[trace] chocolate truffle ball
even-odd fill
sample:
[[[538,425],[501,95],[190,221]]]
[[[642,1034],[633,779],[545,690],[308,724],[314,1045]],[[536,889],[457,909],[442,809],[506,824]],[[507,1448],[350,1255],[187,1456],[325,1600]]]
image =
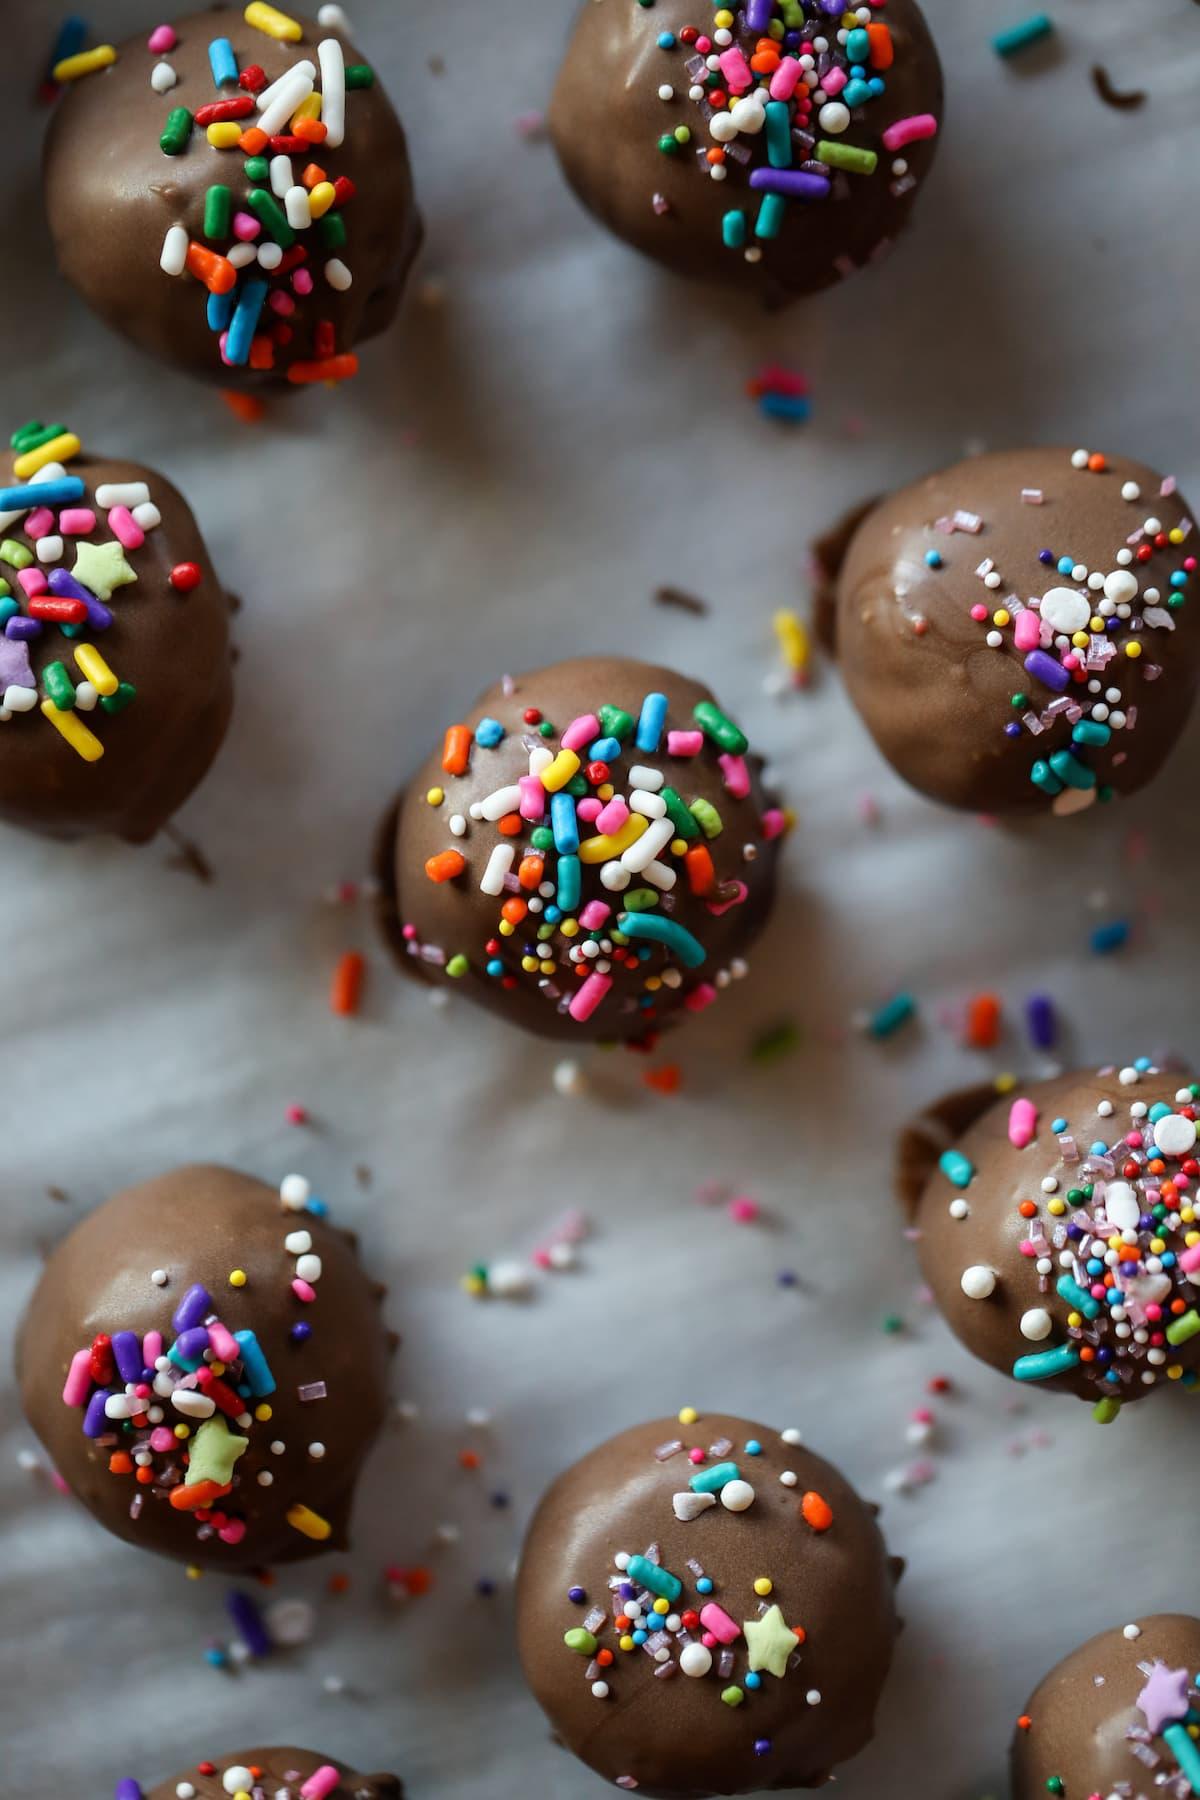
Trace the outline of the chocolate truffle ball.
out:
[[[1074,813],[1112,795],[1134,792],[1156,775],[1176,741],[1192,706],[1200,661],[1200,619],[1187,603],[1195,566],[1188,508],[1171,481],[1128,459],[1046,448],[979,455],[896,493],[870,511],[850,542],[837,580],[836,649],[847,688],[871,734],[898,774],[934,800],[987,813]]]
[[[1067,1800],[1183,1800],[1200,1791],[1200,1750],[1183,1722],[1200,1704],[1197,1671],[1200,1667],[1200,1619],[1180,1614],[1160,1614],[1099,1634],[1061,1661],[1035,1690],[1015,1731],[1012,1748],[1012,1800],[1045,1800],[1048,1794]]]
[[[605,656],[562,663],[488,688],[423,766],[383,828],[380,866],[384,927],[413,970],[433,981],[448,981],[505,1018],[546,1036],[643,1040],[672,1015],[704,1009],[745,968],[743,957],[771,907],[782,813],[766,804],[744,733],[717,706],[707,688],[660,667]]]
[[[956,1096],[910,1129],[901,1148],[902,1190],[912,1201],[922,1270],[948,1323],[971,1352],[1015,1379],[1087,1398],[1105,1423],[1121,1405],[1173,1380],[1193,1387],[1200,1358],[1200,1233],[1193,1214],[1199,1166],[1195,1123],[1200,1085],[1153,1069],[1145,1059],[1127,1068],[1073,1073],[1018,1087],[1004,1098]]]
[[[337,381],[357,372],[356,345],[390,325],[421,236],[403,130],[374,72],[338,30],[263,5],[200,11],[125,44],[97,69],[86,56],[59,105],[48,136],[44,166],[46,209],[61,271],[107,324],[162,360],[231,388]]]
[[[25,1412],[69,1487],[102,1525],[130,1543],[197,1565],[235,1571],[342,1548],[359,1468],[385,1417],[389,1340],[378,1314],[383,1289],[363,1273],[351,1236],[330,1226],[300,1177],[288,1177],[278,1193],[253,1177],[198,1164],[144,1183],[109,1200],[74,1229],[53,1252],[31,1301],[18,1339],[18,1368]]]
[[[261,1790],[273,1800],[400,1800],[401,1783],[394,1775],[358,1775],[342,1763],[313,1752],[289,1747],[273,1747],[232,1752],[216,1759],[206,1759],[147,1792],[132,1778],[117,1784],[115,1800],[223,1800]]]
[[[153,836],[204,777],[225,736],[232,704],[229,604],[188,506],[164,476],[131,462],[81,453],[79,439],[64,426],[31,423],[13,435],[13,477],[0,490],[0,820],[61,839],[108,832],[138,843]]]
[[[518,1646],[526,1678],[564,1745],[610,1783],[669,1800],[819,1785],[868,1742],[898,1629],[893,1592],[901,1564],[889,1559],[874,1514],[833,1467],[801,1446],[797,1431],[779,1432],[730,1416],[699,1417],[689,1408],[677,1417],[628,1429],[583,1458],[552,1485],[535,1514],[525,1542],[517,1584]]]
[[[564,172],[580,200],[615,234],[684,276],[751,283],[767,297],[797,296],[818,291],[882,254],[904,226],[933,159],[942,104],[940,61],[915,0],[895,0],[859,9],[859,21],[847,30],[841,0],[754,0],[729,13],[694,0],[602,0],[583,7],[549,107],[549,129]]]

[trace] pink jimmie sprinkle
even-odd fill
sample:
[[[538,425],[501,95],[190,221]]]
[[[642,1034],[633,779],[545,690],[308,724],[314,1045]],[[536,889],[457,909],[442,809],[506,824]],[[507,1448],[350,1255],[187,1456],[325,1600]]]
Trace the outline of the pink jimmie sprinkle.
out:
[[[572,997],[568,1009],[571,1017],[578,1022],[586,1022],[596,1010],[612,985],[612,977],[597,971],[587,977]]]
[[[301,1800],[324,1800],[335,1791],[340,1784],[341,1777],[337,1769],[327,1764],[317,1769],[300,1789]]]
[[[298,1299],[307,1304],[313,1302],[316,1297],[316,1291],[309,1283],[298,1277],[292,1281],[291,1286],[293,1292]]]
[[[772,841],[782,835],[786,828],[787,821],[786,816],[782,809],[776,808],[769,808],[762,815],[762,829],[764,838],[768,841]]]
[[[728,1211],[731,1218],[737,1223],[748,1223],[756,1221],[760,1215],[760,1209],[757,1202],[748,1196],[743,1196],[734,1197],[728,1204]]]
[[[696,1012],[702,1011],[718,999],[718,990],[710,983],[702,982],[685,997],[684,1006],[685,1010]]]
[[[169,24],[164,23],[156,27],[151,33],[148,40],[148,48],[151,53],[157,55],[165,54],[174,49],[178,41],[177,35],[173,27]]]

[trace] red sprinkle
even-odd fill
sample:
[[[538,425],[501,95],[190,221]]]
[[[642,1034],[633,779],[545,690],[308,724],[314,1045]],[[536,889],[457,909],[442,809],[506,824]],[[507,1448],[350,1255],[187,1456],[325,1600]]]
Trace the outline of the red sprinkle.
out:
[[[255,103],[251,95],[247,94],[209,103],[198,108],[194,118],[197,126],[204,128],[211,124],[235,120],[249,116],[255,110]]]
[[[334,971],[330,994],[330,1008],[335,1015],[348,1016],[355,1014],[358,1010],[365,968],[365,960],[360,952],[348,952],[341,957]]]
[[[239,85],[250,94],[260,92],[267,82],[267,77],[263,68],[256,64],[251,64],[240,72],[238,78]]]
[[[83,623],[87,618],[87,607],[81,600],[70,598],[47,597],[30,601],[28,607],[29,616],[44,621],[56,623]]]
[[[169,577],[170,585],[178,591],[186,593],[195,589],[202,579],[202,573],[198,565],[193,562],[185,562],[177,565],[172,569]]]

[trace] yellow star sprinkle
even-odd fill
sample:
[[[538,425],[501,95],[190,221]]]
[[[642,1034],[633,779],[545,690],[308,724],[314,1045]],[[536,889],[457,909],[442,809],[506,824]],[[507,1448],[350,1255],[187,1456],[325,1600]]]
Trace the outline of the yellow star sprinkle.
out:
[[[794,1633],[786,1624],[781,1608],[777,1604],[770,1607],[761,1619],[744,1621],[743,1628],[749,1652],[749,1667],[752,1672],[766,1671],[778,1677],[783,1677],[787,1671],[788,1660],[797,1647],[797,1640]]]
[[[101,601],[108,602],[116,588],[137,581],[137,575],[126,559],[121,544],[115,541],[99,545],[80,543],[77,548],[75,564],[72,572],[75,578]]]

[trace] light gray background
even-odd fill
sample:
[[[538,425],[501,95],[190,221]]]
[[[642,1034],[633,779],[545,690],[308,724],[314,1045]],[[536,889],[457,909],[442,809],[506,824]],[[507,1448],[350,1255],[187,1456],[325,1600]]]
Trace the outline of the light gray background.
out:
[[[1195,1044],[1195,733],[1147,801],[1017,835],[937,812],[890,777],[828,674],[805,696],[768,698],[774,607],[806,600],[806,541],[843,505],[982,444],[1057,441],[1141,455],[1200,492],[1193,348],[1200,10],[1189,0],[1056,0],[1060,55],[1005,66],[987,40],[1025,1],[930,0],[951,96],[941,155],[909,240],[887,266],[782,317],[675,283],[594,229],[514,118],[544,103],[572,10],[561,0],[354,0],[357,34],[406,115],[429,229],[424,295],[350,389],[281,403],[258,431],[104,333],[55,277],[37,200],[38,116],[28,99],[58,9],[6,0],[4,420],[65,417],[93,445],[160,465],[189,495],[225,579],[244,596],[236,720],[214,772],[179,820],[218,871],[210,888],[168,867],[168,851],[1,836],[0,939],[6,946],[1,1321],[12,1329],[48,1242],[108,1192],[180,1161],[211,1156],[275,1179],[298,1166],[361,1235],[405,1336],[395,1391],[421,1412],[389,1433],[367,1471],[348,1596],[328,1599],[321,1567],[282,1576],[277,1591],[319,1600],[318,1635],[306,1650],[224,1677],[200,1660],[205,1639],[228,1636],[222,1583],[126,1550],[17,1462],[33,1441],[5,1391],[0,1563],[11,1662],[0,1692],[1,1790],[29,1800],[105,1796],[124,1772],[150,1780],[243,1742],[297,1739],[406,1776],[415,1797],[588,1800],[601,1786],[553,1746],[512,1660],[509,1565],[520,1524],[556,1469],[626,1422],[692,1402],[801,1428],[872,1496],[910,1457],[904,1426],[932,1374],[950,1373],[931,1486],[886,1504],[909,1624],[872,1748],[840,1778],[846,1800],[969,1800],[1001,1792],[1009,1723],[1042,1670],[1083,1635],[1157,1606],[1195,1606],[1196,1583],[1173,1537],[1196,1488],[1195,1416],[1177,1393],[1129,1411],[1110,1433],[1069,1402],[1016,1391],[969,1361],[925,1309],[888,1189],[889,1138],[905,1114],[944,1087],[1005,1066],[1037,1067],[1019,1027],[1023,997],[1044,984],[1065,1016],[1063,1056],[1085,1062]],[[586,1098],[554,1093],[555,1051],[397,983],[360,908],[328,905],[329,884],[362,874],[377,813],[436,733],[497,673],[597,648],[658,657],[711,680],[780,773],[801,820],[786,852],[786,895],[749,981],[655,1060],[682,1063],[685,1091],[668,1102],[643,1089],[636,1057],[594,1057]],[[475,1259],[526,1253],[568,1202],[597,1221],[578,1272],[546,1278],[528,1306],[472,1303],[456,1281]],[[771,357],[811,372],[815,416],[799,433],[760,419],[742,384]],[[994,1057],[962,1052],[945,1010],[994,983],[1013,1029]],[[882,1048],[852,1034],[850,1016],[904,984],[920,997],[921,1023]],[[354,944],[371,959],[364,1015],[335,1021],[325,1006],[329,969]],[[390,1559],[436,1566],[436,1591],[399,1612],[382,1601],[379,1570]],[[769,1069],[747,1061],[755,1032],[787,1015],[802,1023],[804,1047]],[[707,1180],[755,1195],[766,1221],[743,1228],[693,1198]],[[1092,60],[1151,95],[1140,114],[1106,110],[1088,82]],[[1122,914],[1139,920],[1136,945],[1102,964],[1086,948],[1092,924]],[[134,0],[91,8],[105,36],[151,26],[162,9]],[[708,597],[703,620],[652,605],[663,581]],[[457,1468],[466,1444],[485,1450],[481,1476]],[[457,1547],[429,1548],[445,1521],[462,1527]],[[290,1101],[311,1108],[311,1129],[284,1123]],[[880,1331],[891,1309],[910,1322],[902,1338]],[[802,1291],[776,1286],[781,1267],[803,1271]],[[639,1323],[652,1298],[663,1333]]]

